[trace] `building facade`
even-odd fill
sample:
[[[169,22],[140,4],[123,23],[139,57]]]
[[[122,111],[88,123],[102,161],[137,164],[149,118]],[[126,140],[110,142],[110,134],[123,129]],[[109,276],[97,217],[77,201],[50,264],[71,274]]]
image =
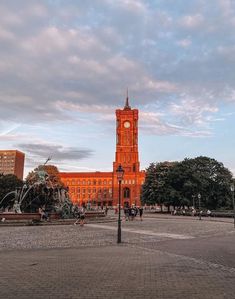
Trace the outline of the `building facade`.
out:
[[[69,188],[69,194],[72,201],[81,205],[91,203],[89,204],[102,206],[106,205],[111,206],[116,206],[118,202],[118,182],[116,172],[117,168],[121,164],[125,172],[121,187],[121,200],[122,206],[135,204],[136,205],[140,205],[140,197],[141,187],[144,182],[145,176],[145,171],[140,171],[140,166],[138,148],[138,109],[131,109],[128,98],[127,96],[124,108],[116,110],[116,147],[115,160],[113,163],[113,172],[72,172],[74,173],[61,172],[60,174],[62,182]]]
[[[23,180],[24,165],[25,155],[24,153],[17,150],[0,150],[0,173],[4,174],[4,175],[8,174],[12,174],[16,175],[19,179]]]

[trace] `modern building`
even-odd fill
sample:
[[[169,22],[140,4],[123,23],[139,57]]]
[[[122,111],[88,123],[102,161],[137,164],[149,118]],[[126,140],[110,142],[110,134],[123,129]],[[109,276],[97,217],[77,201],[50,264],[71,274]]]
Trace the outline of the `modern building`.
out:
[[[24,165],[25,155],[24,153],[17,150],[0,150],[0,173],[5,175],[8,174],[12,174],[16,175],[19,179],[23,180]]]
[[[138,109],[131,109],[128,98],[127,96],[124,108],[116,110],[116,150],[115,159],[112,172],[71,172],[73,173],[61,172],[60,174],[62,182],[69,188],[70,197],[72,201],[81,205],[88,203],[101,206],[104,205],[115,206],[118,202],[118,183],[116,171],[120,163],[125,172],[121,187],[121,200],[122,206],[135,204],[140,206],[140,199],[141,187],[145,179],[145,171],[140,171],[140,166],[138,148]]]

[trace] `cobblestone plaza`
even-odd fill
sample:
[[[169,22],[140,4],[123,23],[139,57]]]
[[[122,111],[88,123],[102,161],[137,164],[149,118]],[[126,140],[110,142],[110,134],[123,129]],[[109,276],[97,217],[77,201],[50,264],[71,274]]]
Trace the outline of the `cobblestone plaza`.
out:
[[[156,215],[145,215],[143,223],[138,219],[128,222],[122,221],[122,245],[116,245],[117,229],[117,222],[97,223],[90,223],[83,227],[68,225],[10,227],[4,226],[0,227],[0,259],[1,263],[0,282],[0,298],[163,298],[235,298],[235,233],[232,220],[215,220],[204,219],[200,221],[195,218],[171,216],[167,217]]]

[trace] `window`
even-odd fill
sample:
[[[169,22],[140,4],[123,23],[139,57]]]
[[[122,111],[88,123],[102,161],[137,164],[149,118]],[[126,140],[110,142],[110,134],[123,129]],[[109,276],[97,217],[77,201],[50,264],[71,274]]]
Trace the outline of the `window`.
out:
[[[124,195],[123,193],[124,197],[125,198],[130,198],[130,189],[126,187],[125,187],[123,191]]]

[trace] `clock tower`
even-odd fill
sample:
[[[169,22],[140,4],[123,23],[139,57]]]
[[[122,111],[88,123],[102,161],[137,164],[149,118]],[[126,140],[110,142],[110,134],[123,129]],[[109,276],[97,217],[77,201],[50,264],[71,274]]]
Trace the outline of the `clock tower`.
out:
[[[116,156],[115,161],[113,165],[115,171],[120,163],[121,164],[126,173],[132,173],[139,172],[139,168],[138,145],[138,109],[131,109],[129,102],[128,96],[127,96],[125,105],[123,110],[120,109],[116,110]]]
[[[113,173],[114,177],[113,181],[114,185],[114,198],[118,197],[117,196],[117,187],[116,170],[120,164],[125,171],[122,186],[122,205],[140,204],[140,195],[141,181],[143,174],[141,176],[138,149],[138,109],[131,109],[129,103],[129,99],[127,94],[125,105],[123,109],[116,109],[116,147],[115,160],[113,164]]]

